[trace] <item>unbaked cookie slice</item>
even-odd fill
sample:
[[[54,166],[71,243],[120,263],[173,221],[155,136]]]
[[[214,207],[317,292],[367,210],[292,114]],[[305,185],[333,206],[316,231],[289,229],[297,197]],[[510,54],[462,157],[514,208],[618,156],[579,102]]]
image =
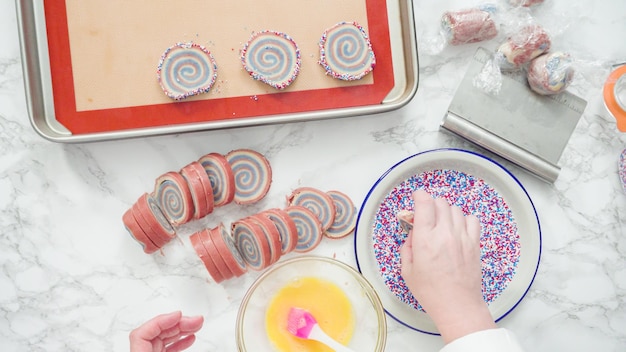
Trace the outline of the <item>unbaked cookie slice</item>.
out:
[[[295,41],[290,36],[285,33],[275,31],[265,30],[253,34],[241,51],[241,61],[244,68],[250,75],[253,79],[258,80],[271,86],[279,90],[284,89],[290,85],[296,78],[300,72],[301,62],[301,58],[300,51]]]

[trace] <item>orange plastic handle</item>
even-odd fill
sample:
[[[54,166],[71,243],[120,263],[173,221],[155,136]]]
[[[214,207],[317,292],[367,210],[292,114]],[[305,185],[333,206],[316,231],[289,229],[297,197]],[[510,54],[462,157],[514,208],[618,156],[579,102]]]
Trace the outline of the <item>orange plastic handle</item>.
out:
[[[614,118],[616,119],[617,127],[621,132],[626,132],[626,110],[618,101],[616,96],[615,87],[617,83],[620,79],[626,80],[626,65],[624,65],[611,72],[604,85],[603,93],[605,105]]]

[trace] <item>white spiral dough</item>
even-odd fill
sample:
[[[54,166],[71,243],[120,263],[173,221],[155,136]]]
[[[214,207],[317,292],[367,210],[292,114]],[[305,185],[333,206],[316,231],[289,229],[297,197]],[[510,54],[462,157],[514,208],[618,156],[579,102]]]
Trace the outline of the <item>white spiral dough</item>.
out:
[[[259,225],[246,219],[241,219],[234,222],[231,230],[235,245],[249,269],[257,271],[263,270],[269,266],[271,262],[270,246],[265,235]]]
[[[375,55],[368,36],[362,26],[355,22],[340,22],[324,32],[319,42],[320,56],[319,64],[325,69],[327,75],[337,79],[350,81],[355,80],[359,80],[372,71],[376,63]]]
[[[217,65],[215,60],[211,53],[203,46],[195,43],[177,43],[167,49],[162,55],[157,68],[157,79],[162,89],[167,96],[173,99],[178,100],[184,99],[194,95],[205,93],[209,91],[215,82],[217,77]]]
[[[156,180],[154,193],[157,203],[165,216],[172,225],[181,225],[191,220],[194,213],[194,208],[192,196],[187,183],[183,176],[176,172],[171,171],[161,176]]]
[[[214,206],[221,206],[229,203],[234,199],[235,191],[235,184],[233,171],[230,165],[224,156],[218,153],[210,153],[205,155],[198,160],[203,167],[210,181],[210,184],[213,192]]]
[[[330,238],[342,238],[352,233],[356,227],[357,211],[351,199],[345,193],[334,190],[326,192],[332,199],[336,209],[333,224],[323,233]]]
[[[288,196],[288,205],[297,205],[305,207],[315,214],[319,219],[322,225],[322,229],[325,231],[330,228],[334,222],[336,213],[336,207],[330,195],[320,190],[310,187],[301,187],[294,190],[291,195]]]
[[[311,211],[303,206],[293,205],[284,209],[295,222],[298,234],[298,241],[294,251],[302,253],[311,251],[318,246],[321,241],[323,234],[322,225],[318,217]]]
[[[233,171],[235,183],[235,192],[234,201],[238,204],[252,204],[263,198],[269,190],[272,178],[272,172],[271,167],[267,159],[261,154],[255,151],[248,149],[238,149],[230,152],[225,156]]]
[[[241,52],[241,61],[244,68],[250,75],[253,79],[258,80],[271,86],[279,90],[286,88],[294,81],[300,72],[301,62],[301,58],[300,51],[295,41],[288,35],[281,32],[265,30],[254,34],[244,46]]]

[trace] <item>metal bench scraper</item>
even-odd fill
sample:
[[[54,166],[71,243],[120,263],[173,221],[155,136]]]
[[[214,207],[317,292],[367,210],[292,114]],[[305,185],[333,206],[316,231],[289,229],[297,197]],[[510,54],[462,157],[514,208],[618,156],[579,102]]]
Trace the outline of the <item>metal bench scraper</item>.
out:
[[[533,92],[522,74],[503,74],[501,89],[497,95],[489,94],[473,85],[473,80],[479,74],[487,60],[491,59],[493,54],[480,46],[474,55],[466,73],[456,92],[440,127],[482,147],[514,163],[550,184],[557,180],[560,169],[558,162],[587,104],[585,100],[566,91],[558,95],[542,96]]]

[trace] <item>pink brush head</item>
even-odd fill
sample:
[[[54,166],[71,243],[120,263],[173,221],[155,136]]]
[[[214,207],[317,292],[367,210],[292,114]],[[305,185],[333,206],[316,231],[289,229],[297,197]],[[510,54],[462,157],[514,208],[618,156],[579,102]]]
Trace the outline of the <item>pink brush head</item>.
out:
[[[315,318],[309,312],[305,310],[300,308],[296,308],[292,307],[289,312],[287,324],[287,330],[293,335],[297,337],[307,339],[312,329],[317,323]]]

